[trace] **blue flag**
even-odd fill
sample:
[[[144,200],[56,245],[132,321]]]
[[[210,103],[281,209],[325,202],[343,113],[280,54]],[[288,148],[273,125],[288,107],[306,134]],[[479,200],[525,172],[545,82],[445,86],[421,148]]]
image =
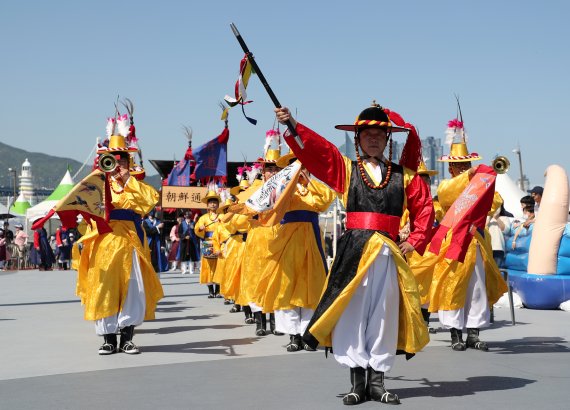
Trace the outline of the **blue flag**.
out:
[[[190,186],[191,168],[190,160],[183,159],[177,163],[170,173],[167,180],[167,186]]]
[[[227,177],[227,143],[229,139],[229,129],[225,127],[220,135],[195,149],[193,153],[196,161],[195,178],[198,180],[211,177]]]

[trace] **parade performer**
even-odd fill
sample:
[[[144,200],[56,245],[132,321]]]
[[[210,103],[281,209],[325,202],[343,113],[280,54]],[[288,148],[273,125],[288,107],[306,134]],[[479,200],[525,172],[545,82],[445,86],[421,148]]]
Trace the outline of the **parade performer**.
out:
[[[226,258],[228,253],[227,242],[231,236],[227,228],[232,215],[227,213],[228,207],[234,203],[231,198],[227,198],[223,205],[219,206],[216,212],[219,216],[219,223],[216,224],[216,227],[211,239],[213,248],[213,253],[217,258],[216,268],[212,279],[215,284],[218,284],[219,288],[218,293],[225,298],[224,304],[228,305],[232,303],[231,301],[224,293],[220,292],[222,284],[224,280],[226,268]]]
[[[471,163],[482,158],[476,153],[469,153],[466,143],[466,137],[462,121],[456,119],[449,122],[447,132],[448,140],[451,144],[450,154],[442,156],[439,161],[448,163],[451,179],[441,181],[437,193],[438,201],[446,214],[442,222],[443,226],[448,212],[453,205],[463,209],[467,208],[465,204],[469,198],[475,199],[488,196],[489,200],[485,203],[473,207],[473,211],[465,215],[464,234],[450,232],[442,242],[439,250],[440,260],[435,269],[429,294],[430,312],[438,312],[440,324],[451,332],[451,346],[454,351],[464,351],[467,347],[484,351],[488,350],[488,344],[479,340],[479,329],[490,325],[490,308],[507,289],[506,285],[493,258],[490,235],[484,227],[487,214],[492,215],[502,205],[502,200],[498,192],[491,191],[466,193],[471,187],[470,182],[477,172],[493,173],[492,168],[481,165],[479,170],[471,167]],[[453,245],[465,256],[463,261],[444,258]],[[429,250],[436,253],[433,248],[439,233],[438,229]],[[473,222],[478,217],[483,225],[478,228]],[[467,327],[467,340],[463,342],[463,331]],[[463,203],[457,203],[458,197]]]
[[[311,173],[339,193],[346,208],[346,231],[340,238],[335,259],[323,294],[303,337],[304,342],[314,348],[319,344],[332,347],[335,359],[342,365],[350,368],[351,392],[342,398],[345,405],[359,404],[367,399],[393,404],[399,404],[398,396],[387,391],[384,385],[384,373],[391,369],[398,351],[413,355],[428,343],[429,337],[421,316],[419,295],[414,277],[403,256],[414,250],[422,254],[428,242],[433,219],[433,207],[428,187],[415,172],[420,161],[421,143],[413,126],[404,122],[399,115],[374,103],[370,107],[361,112],[353,125],[337,125],[337,129],[355,132],[356,162],[344,157],[334,145],[310,129],[294,120],[287,108],[276,108],[277,119],[282,123],[291,121],[304,146],[303,150],[289,132],[285,136],[287,143]],[[408,167],[392,163],[392,133],[410,131],[400,162]],[[402,212],[407,208],[413,225],[407,241],[396,243]],[[391,147],[388,160],[382,155],[388,143]]]
[[[171,268],[170,271],[175,271],[178,267],[178,263],[180,260],[180,238],[178,232],[181,224],[184,218],[181,214],[176,217],[176,224],[172,226],[169,235],[171,241],[171,245],[168,256],[168,260],[171,264]]]
[[[422,256],[415,251],[405,256],[417,282],[422,306],[421,311],[429,333],[436,333],[436,330],[429,325],[430,314],[428,309],[429,305],[429,291],[434,269],[439,260],[439,256],[426,250]],[[417,173],[424,181],[429,188],[431,185],[431,177],[437,175],[438,171],[432,170],[428,170],[423,159],[418,168]],[[402,219],[404,223],[404,228],[400,230],[400,241],[408,239],[410,226],[409,213],[406,211]],[[435,217],[432,233],[434,232],[443,216],[439,203],[433,198]]]
[[[34,229],[34,239],[32,252],[31,259],[31,264],[38,266],[39,271],[51,270],[52,266],[55,262],[55,257],[52,249],[49,243],[47,232],[44,227],[39,227],[36,229]]]
[[[311,178],[306,169],[302,167],[298,183],[287,210],[278,226],[277,236],[269,245],[268,250],[270,257],[258,283],[257,303],[262,307],[264,312],[274,312],[277,332],[290,334],[290,342],[285,346],[288,352],[303,350],[316,350],[301,341],[301,337],[313,314],[323,289],[328,268],[325,259],[322,233],[319,226],[319,213],[326,211],[334,199],[334,192],[324,184]],[[296,160],[294,154],[290,153],[280,158],[275,165],[283,169],[292,161]]]
[[[257,282],[266,265],[269,256],[267,250],[271,242],[276,238],[278,226],[262,226],[257,218],[249,220],[250,226],[245,245],[244,258],[242,264],[239,296],[236,302],[242,306],[249,306],[253,314],[256,325],[255,335],[259,336],[263,336],[267,334],[267,321],[266,314],[262,311],[262,307],[255,303],[255,295]],[[262,165],[262,173],[263,181],[266,181],[278,172],[279,169],[275,163],[280,156],[280,149],[265,148],[263,158],[260,158],[256,161]],[[248,193],[256,191],[262,184],[258,184],[257,183],[248,189]]]
[[[230,314],[239,312],[243,309],[246,324],[254,324],[255,322],[251,309],[248,304],[243,306],[236,302],[239,298],[242,272],[242,265],[244,261],[247,235],[250,228],[249,216],[238,214],[232,214],[231,219],[227,225],[227,229],[231,236],[229,240],[233,243],[228,244],[229,253],[225,256],[230,260],[226,263],[226,273],[220,290],[223,295],[234,301],[234,304],[230,310]],[[248,189],[255,183],[255,179],[259,173],[258,169],[251,167],[247,167],[247,170],[238,170],[238,174],[239,185],[230,189],[230,194],[234,197],[236,202],[239,202],[239,194]],[[242,173],[247,172],[247,179]]]
[[[162,229],[164,225],[160,220],[156,218],[156,210],[153,209],[143,221],[143,227],[145,230],[151,254],[151,260],[154,268],[157,273],[168,271],[168,265],[166,257],[162,249],[162,242],[161,238],[162,234]]]
[[[69,264],[71,257],[71,246],[69,238],[69,232],[64,226],[60,225],[56,230],[56,242],[58,250],[57,255],[57,261],[59,269],[67,270],[69,268]]]
[[[200,217],[196,223],[194,229],[195,234],[201,239],[202,261],[200,273],[200,284],[206,284],[209,291],[208,298],[218,298],[222,296],[219,293],[219,284],[216,284],[213,280],[217,264],[217,257],[213,252],[212,237],[219,222],[219,216],[216,212],[219,206],[220,200],[220,196],[214,190],[210,190],[202,200],[202,202],[207,204],[207,212]]]
[[[180,250],[181,272],[182,276],[187,273],[194,274],[199,272],[200,256],[200,240],[194,232],[195,224],[199,216],[198,212],[185,211],[183,220],[178,227],[178,235],[180,239]]]
[[[131,176],[129,171],[130,153],[139,150],[133,146],[128,146],[123,135],[110,135],[108,146],[98,150],[98,154],[110,154],[117,157],[118,166],[109,173],[110,202],[112,209],[109,216],[111,232],[102,233],[97,225],[93,224],[79,241],[83,246],[79,262],[77,292],[85,306],[85,319],[95,321],[96,334],[104,336],[104,343],[99,349],[99,354],[104,355],[114,354],[117,350],[130,354],[136,354],[140,352],[138,347],[133,342],[134,328],[146,320],[154,319],[157,302],[163,297],[163,290],[151,262],[150,250],[142,226],[142,216],[150,212],[158,201],[158,194],[153,187]],[[118,346],[116,335],[119,331],[122,337]]]

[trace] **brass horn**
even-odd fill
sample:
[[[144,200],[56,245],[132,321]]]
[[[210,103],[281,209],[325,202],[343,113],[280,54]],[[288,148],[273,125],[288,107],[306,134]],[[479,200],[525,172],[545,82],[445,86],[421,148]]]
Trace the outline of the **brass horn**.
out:
[[[98,166],[101,171],[106,172],[112,172],[118,165],[118,161],[114,155],[110,153],[104,153],[99,156],[98,162]]]
[[[499,156],[494,159],[492,163],[492,167],[497,174],[503,174],[507,172],[510,167],[510,161],[504,156]]]

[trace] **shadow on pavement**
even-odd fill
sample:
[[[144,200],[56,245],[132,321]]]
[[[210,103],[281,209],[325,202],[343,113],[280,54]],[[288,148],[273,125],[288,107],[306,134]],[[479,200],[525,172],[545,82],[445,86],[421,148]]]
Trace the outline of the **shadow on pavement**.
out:
[[[568,341],[560,337],[527,337],[520,339],[513,339],[500,342],[492,342],[491,349],[492,353],[507,354],[541,353],[559,353],[570,352],[570,347],[563,345],[568,343]]]
[[[0,307],[7,307],[24,306],[45,305],[63,304],[76,303],[80,303],[80,299],[76,299],[74,300],[53,301],[43,302],[34,302],[24,303],[4,304],[0,304]]]
[[[181,326],[167,327],[155,329],[137,329],[137,334],[168,334],[184,332],[196,330],[203,330],[207,329],[218,330],[229,330],[245,326],[246,325],[241,325],[221,324],[223,325],[199,326]]]
[[[215,354],[229,356],[241,356],[235,352],[234,346],[248,345],[252,344],[260,339],[259,337],[252,337],[254,338],[234,339],[229,339],[210,341],[196,342],[181,344],[167,345],[143,346],[144,352],[187,353],[202,354]]]
[[[536,382],[535,380],[511,377],[493,376],[479,376],[475,377],[470,377],[462,381],[438,381],[433,382],[425,378],[421,379],[408,379],[401,377],[390,378],[391,380],[410,381],[419,382],[427,387],[421,387],[390,389],[388,381],[387,386],[390,391],[397,394],[403,400],[414,397],[457,397],[473,395],[480,392],[519,389]]]

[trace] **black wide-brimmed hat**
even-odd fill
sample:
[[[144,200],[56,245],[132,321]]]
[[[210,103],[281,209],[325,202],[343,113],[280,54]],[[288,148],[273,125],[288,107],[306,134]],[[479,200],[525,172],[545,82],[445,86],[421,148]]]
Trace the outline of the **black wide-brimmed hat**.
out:
[[[353,124],[347,125],[336,125],[335,128],[341,130],[357,132],[360,129],[372,127],[383,128],[393,132],[408,132],[409,128],[394,126],[390,120],[388,114],[382,106],[373,101],[372,105],[361,112],[358,116]]]

